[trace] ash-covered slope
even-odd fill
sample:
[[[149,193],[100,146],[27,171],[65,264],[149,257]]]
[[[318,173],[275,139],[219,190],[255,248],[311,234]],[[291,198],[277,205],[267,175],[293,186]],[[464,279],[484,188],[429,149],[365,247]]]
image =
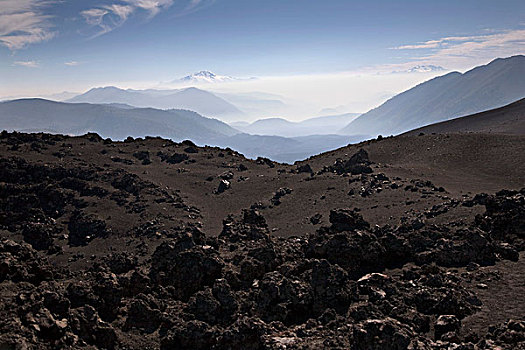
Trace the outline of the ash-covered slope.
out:
[[[407,135],[416,135],[420,133],[463,133],[467,132],[484,133],[491,133],[515,135],[525,135],[525,98],[503,107],[439,123],[434,124],[408,132]]]
[[[397,134],[434,123],[504,106],[525,97],[525,56],[520,55],[502,59],[497,59],[484,66],[477,67],[463,74],[456,72],[450,73],[423,83],[392,98],[380,106],[360,116],[345,127],[341,132],[347,134],[388,135]]]
[[[448,348],[513,349],[525,346],[524,295],[525,197],[523,136],[471,134],[407,136],[374,140],[320,155],[291,167],[264,159],[250,160],[233,151],[153,138],[111,142],[92,134],[79,137],[1,132],[0,137],[0,313],[0,347],[47,349],[63,348],[146,349],[440,349]]]

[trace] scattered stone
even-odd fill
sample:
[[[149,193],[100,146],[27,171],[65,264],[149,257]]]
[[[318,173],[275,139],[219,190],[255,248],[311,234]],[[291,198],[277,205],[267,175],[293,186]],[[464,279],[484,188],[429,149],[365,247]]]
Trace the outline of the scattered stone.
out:
[[[245,165],[241,163],[242,164],[239,164],[238,168],[237,166],[238,171],[247,171],[248,169],[249,168]]]
[[[368,154],[365,150],[361,149],[356,153],[349,159],[345,161],[341,159],[337,159],[333,166],[328,167],[327,171],[336,173],[340,175],[343,174],[350,174],[354,175],[363,174],[367,174],[372,173],[372,168],[369,166],[371,163],[368,157]]]
[[[266,165],[271,168],[273,168],[275,167],[275,163],[269,159],[264,157],[259,157],[256,159],[256,163],[262,165]]]
[[[331,210],[329,219],[331,224],[332,224],[331,228],[337,232],[358,230],[367,229],[369,228],[369,223],[364,220],[361,215],[354,210],[346,209],[338,209],[336,210]]]
[[[126,165],[132,165],[135,163],[132,160],[119,157],[112,156],[110,159],[114,162],[119,163],[125,164]]]
[[[229,180],[233,179],[234,175],[234,173],[230,171],[226,171],[228,172],[225,172],[219,175],[220,176],[217,176],[223,180]]]
[[[162,161],[171,164],[178,164],[183,162],[189,160],[189,156],[187,154],[181,153],[174,153],[170,155],[168,155],[162,152],[158,152],[158,156],[160,157]]]
[[[318,213],[314,215],[315,216],[310,217],[310,222],[314,225],[316,225],[320,223],[322,216],[322,215]]]
[[[198,153],[199,151],[197,147],[193,146],[189,146],[184,149],[184,152],[192,154]]]
[[[133,154],[134,157],[141,161],[142,161],[142,165],[147,165],[151,164],[150,153],[147,151],[138,151]]]
[[[229,181],[222,179],[219,183],[219,185],[216,191],[217,194],[223,193],[224,192],[229,189],[230,189],[231,185]]]
[[[274,206],[277,206],[281,204],[281,198],[282,198],[287,195],[292,193],[292,189],[286,188],[279,188],[274,194],[270,201]]]
[[[299,174],[302,173],[306,173],[313,174],[314,172],[310,165],[308,164],[304,164],[296,167],[295,172]]]
[[[66,137],[0,133],[0,147],[19,145],[21,151],[9,158],[0,156],[0,288],[2,300],[0,311],[0,348],[55,349],[131,349],[135,348],[188,349],[435,349],[520,349],[525,347],[525,322],[519,318],[490,326],[493,320],[482,320],[487,332],[465,334],[464,319],[484,307],[480,302],[503,275],[495,272],[499,260],[518,260],[523,249],[523,191],[502,191],[493,195],[465,196],[461,200],[439,195],[439,189],[426,180],[415,180],[409,184],[416,192],[393,191],[391,184],[405,181],[378,173],[348,175],[346,179],[331,176],[313,178],[331,194],[313,193],[316,199],[325,194],[324,206],[302,215],[301,225],[312,223],[307,229],[310,233],[285,238],[275,236],[275,217],[267,222],[262,213],[272,212],[267,200],[225,218],[220,235],[204,235],[203,210],[185,205],[176,189],[152,184],[138,175],[111,165],[90,166],[80,157],[76,145],[117,151],[114,142],[78,137],[65,144]],[[384,192],[365,204],[366,214],[388,195],[398,196],[400,203],[425,195],[434,214],[446,207],[451,214],[460,214],[461,221],[444,222],[447,214],[429,215],[401,205],[398,209],[406,212],[391,218],[392,225],[371,226],[357,209],[338,209],[331,196],[344,190],[332,184],[334,180],[370,196]],[[164,169],[183,184],[203,186],[202,179]],[[475,199],[479,215],[474,222],[465,219],[467,197]],[[117,146],[124,150],[139,150],[146,142],[139,139]],[[51,152],[72,147],[73,151],[61,163]],[[283,172],[294,168],[282,164],[279,176],[290,184],[295,176]],[[237,169],[237,162],[221,158],[221,169]],[[165,150],[193,147],[162,141]],[[275,193],[278,201],[292,191],[284,187]],[[25,157],[33,142],[41,153]],[[50,164],[35,162],[47,154]],[[332,208],[326,224],[321,214]],[[269,175],[268,187],[278,176]],[[291,230],[285,212],[281,218]],[[234,151],[226,150],[228,156],[238,156]],[[307,185],[304,177],[297,186]],[[205,152],[218,154],[216,148]]]
[[[438,317],[434,326],[435,339],[438,340],[445,334],[451,332],[455,332],[459,331],[461,324],[460,320],[454,315],[442,315]]]

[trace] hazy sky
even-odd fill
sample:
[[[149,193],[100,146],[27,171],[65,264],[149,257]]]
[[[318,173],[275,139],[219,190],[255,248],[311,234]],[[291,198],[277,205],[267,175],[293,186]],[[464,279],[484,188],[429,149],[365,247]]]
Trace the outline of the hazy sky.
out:
[[[360,90],[353,79],[345,80],[341,76],[371,75],[405,70],[419,64],[443,66],[446,70],[464,70],[499,57],[525,53],[525,0],[499,0],[383,0],[353,1],[349,0],[38,0],[0,0],[0,96],[45,94],[67,90],[84,91],[94,86],[113,85],[124,87],[154,86],[200,70],[210,70],[219,74],[240,77],[280,77],[279,86],[289,77],[289,89],[294,90],[294,82],[313,82],[331,77],[338,81],[337,89],[347,90],[349,104]],[[376,89],[369,96],[385,96],[435,74],[407,77],[403,74],[383,85],[375,78],[369,79]],[[344,97],[330,104],[345,104]]]

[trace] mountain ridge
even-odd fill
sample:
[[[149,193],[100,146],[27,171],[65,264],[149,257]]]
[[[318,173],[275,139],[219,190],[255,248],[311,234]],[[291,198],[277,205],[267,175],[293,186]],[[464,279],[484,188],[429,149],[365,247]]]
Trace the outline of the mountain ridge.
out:
[[[337,134],[341,127],[358,117],[360,113],[347,113],[338,115],[330,115],[310,118],[300,121],[290,121],[286,119],[277,117],[260,119],[248,124],[238,123],[229,124],[240,130],[251,134],[264,135],[271,135],[287,137],[296,137],[312,135],[326,135]]]
[[[202,116],[195,112],[187,110],[161,110],[153,108],[126,108],[109,104],[71,103],[58,102],[41,99],[22,99],[0,103],[0,128],[8,130],[29,131],[43,130],[59,134],[80,135],[89,132],[95,132],[106,138],[122,140],[129,136],[134,137],[154,136],[168,138],[178,142],[188,138],[199,145],[209,145],[234,148],[249,157],[255,158],[261,156],[284,162],[293,162],[332,149],[363,140],[366,136],[352,136],[332,135],[325,139],[314,136],[299,139],[265,135],[249,135],[238,130],[219,120]]]
[[[160,109],[185,109],[194,111],[205,116],[227,118],[240,118],[244,113],[232,104],[208,91],[203,90],[193,87],[171,90],[134,90],[130,89],[126,90],[111,86],[107,87],[95,88],[64,102],[76,103],[80,102],[91,103],[119,103],[128,104],[138,108],[149,107]]]
[[[489,133],[515,135],[525,135],[525,98],[502,107],[486,111],[433,124],[407,132],[401,135],[416,135],[422,133]]]
[[[464,73],[452,72],[422,83],[391,98],[381,105],[362,115],[342,129],[340,133],[349,134],[355,133],[380,134],[397,134],[429,124],[502,106],[525,97],[525,70],[525,56],[518,55],[513,57],[495,59],[486,65],[476,67]]]

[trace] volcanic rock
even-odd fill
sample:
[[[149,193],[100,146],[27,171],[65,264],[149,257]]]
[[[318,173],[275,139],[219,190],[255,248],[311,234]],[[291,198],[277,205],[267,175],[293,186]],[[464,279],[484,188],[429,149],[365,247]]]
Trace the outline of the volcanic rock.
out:
[[[229,181],[222,179],[219,183],[219,185],[216,191],[217,194],[223,193],[231,187],[231,185]]]
[[[0,137],[0,316],[0,348],[57,349],[283,349],[520,349],[525,345],[520,274],[523,269],[523,195],[519,161],[503,168],[494,154],[481,160],[483,171],[478,168],[469,149],[484,150],[491,139],[477,135],[426,135],[414,138],[404,136],[365,142],[308,159],[310,169],[326,169],[314,177],[297,175],[298,166],[250,160],[233,151],[151,138],[114,142],[89,135],[76,137],[1,132]],[[219,196],[211,195],[207,178],[230,181],[234,170],[245,171],[250,181],[236,181],[235,189]],[[372,166],[363,152],[369,152],[378,171],[353,175],[351,166],[339,161],[340,171],[326,170],[337,158],[351,160],[353,165]],[[153,162],[146,167],[110,161],[112,156],[143,161],[146,151]],[[187,155],[183,168],[165,165],[173,153]],[[431,143],[442,148],[434,155],[416,153],[418,148],[426,150]],[[520,141],[499,134],[498,146]],[[520,152],[511,153],[509,158],[520,160]],[[158,153],[164,164],[150,157]],[[495,192],[505,186],[513,189]]]
[[[438,341],[446,333],[452,332],[456,332],[460,329],[461,323],[457,317],[453,315],[440,315],[436,321],[435,326],[434,324],[435,337]]]
[[[372,173],[372,168],[369,166],[371,163],[368,157],[368,154],[365,150],[361,149],[347,160],[337,159],[333,166],[329,167],[329,172],[335,172],[340,175],[343,174],[350,174],[354,175],[363,174],[367,174]]]

